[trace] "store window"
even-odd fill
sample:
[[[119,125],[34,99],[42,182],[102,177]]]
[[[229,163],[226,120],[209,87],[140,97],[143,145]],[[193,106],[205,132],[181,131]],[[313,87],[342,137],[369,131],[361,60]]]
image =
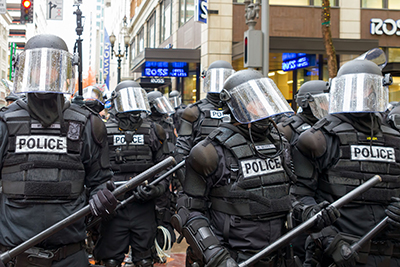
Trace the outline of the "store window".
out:
[[[160,19],[161,23],[160,27],[160,43],[164,41],[168,38],[170,37],[172,29],[171,30],[172,22],[172,11],[171,0],[164,0],[161,4],[161,10]]]
[[[131,68],[133,65],[133,61],[135,60],[136,52],[135,40],[133,38],[133,40],[130,45],[130,58]]]
[[[304,6],[308,6],[309,4],[309,0],[270,0],[269,3],[271,5],[291,5]]]
[[[147,47],[151,48],[155,48],[156,30],[156,25],[155,21],[156,17],[155,11],[150,17],[150,18],[147,23]]]
[[[181,26],[184,24],[194,16],[194,0],[180,0],[179,3],[179,26]]]
[[[144,29],[142,28],[139,32],[137,36],[137,53],[139,54],[143,52],[144,50]]]
[[[361,7],[364,8],[383,8],[383,4],[384,0],[362,0],[362,4]]]
[[[396,102],[400,101],[400,77],[392,77],[393,79],[393,84],[389,86],[389,102]]]
[[[388,48],[388,61],[389,63],[394,62],[400,62],[400,48]]]
[[[189,76],[182,79],[183,85],[183,94],[180,94],[184,96],[183,97],[182,102],[187,105],[187,104],[194,103],[197,101],[196,96],[196,75],[189,75]]]
[[[388,9],[400,9],[400,1],[398,0],[388,0]]]

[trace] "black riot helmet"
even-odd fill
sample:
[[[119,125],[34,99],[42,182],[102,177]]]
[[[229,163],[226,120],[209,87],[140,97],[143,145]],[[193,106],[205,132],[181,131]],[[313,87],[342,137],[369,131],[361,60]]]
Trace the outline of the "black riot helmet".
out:
[[[158,112],[162,114],[171,114],[175,113],[175,111],[168,99],[159,91],[151,91],[153,92],[149,92],[147,96],[148,96],[149,103],[151,108],[153,109],[153,108]]]
[[[10,94],[5,97],[5,99],[8,103],[8,101],[12,102],[17,100],[20,99],[20,96],[12,92]]]
[[[329,92],[328,94],[329,87],[329,83],[321,80],[311,80],[313,81],[308,81],[303,84],[298,91],[295,97],[296,102],[300,108],[301,107],[303,111],[306,109],[311,109],[312,114],[317,118],[320,119],[328,114],[329,100]]]
[[[276,115],[286,113],[294,113],[286,100],[278,88],[272,80],[263,76],[260,72],[248,69],[239,71],[231,75],[224,83],[224,89],[220,92],[220,97],[222,101],[226,102],[236,120],[239,122],[244,124],[253,122],[267,118]]]
[[[346,63],[339,69],[337,76],[331,80],[329,113],[362,113],[381,112],[385,111],[388,105],[388,85],[392,84],[392,79],[389,73],[383,77],[380,67],[373,62],[368,60],[355,59]]]
[[[149,114],[151,113],[146,91],[136,82],[131,80],[127,80],[119,83],[112,94],[112,98],[115,110],[119,113],[132,112],[146,112]]]
[[[181,95],[179,91],[175,90],[174,90],[169,93],[169,100],[172,106],[172,107],[176,109],[177,108],[182,104]]]
[[[68,48],[63,39],[57,36],[49,34],[38,34],[29,39],[25,46],[24,52],[19,55],[16,64],[16,71],[14,79],[14,93],[29,93],[33,92],[38,93],[72,93],[75,87],[75,70],[73,66],[75,62],[73,55],[68,52]]]
[[[207,71],[203,73],[204,83],[203,90],[207,93],[220,93],[223,88],[223,85],[226,79],[235,72],[231,64],[223,60],[219,60],[210,64]]]

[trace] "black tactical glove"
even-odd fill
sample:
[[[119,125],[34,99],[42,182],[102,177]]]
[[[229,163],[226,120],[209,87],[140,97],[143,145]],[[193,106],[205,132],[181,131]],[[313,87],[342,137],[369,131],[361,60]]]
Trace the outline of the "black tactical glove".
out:
[[[118,203],[118,201],[109,189],[103,189],[99,191],[89,200],[89,204],[91,212],[94,216],[99,216],[106,220],[107,220],[111,219],[114,215],[115,213],[115,209]]]
[[[157,184],[159,185],[146,185],[148,186],[143,185],[139,185],[133,193],[136,199],[141,201],[144,202],[160,197],[165,191],[165,189],[163,185],[161,184]]]
[[[400,227],[400,198],[396,197],[392,197],[391,199],[391,203],[390,203],[385,211],[388,217],[389,217],[388,222],[395,227]]]
[[[238,267],[238,265],[234,259],[232,258],[227,250],[223,248],[221,248],[221,250],[216,253],[207,263],[205,266],[206,267]]]
[[[341,239],[340,235],[337,235],[335,238],[326,250],[325,253],[327,255],[331,255],[331,256],[337,267],[352,267],[356,265],[356,261],[358,260],[358,256],[357,252],[352,249],[349,243]]]
[[[321,215],[318,215],[317,219],[314,225],[310,230],[312,232],[318,232],[322,230],[324,228],[333,224],[340,216],[340,212],[333,206],[328,206],[331,204],[327,201],[324,201],[320,203],[319,204],[310,206],[305,208],[302,215],[302,220],[303,222],[309,219],[316,214],[321,211]]]

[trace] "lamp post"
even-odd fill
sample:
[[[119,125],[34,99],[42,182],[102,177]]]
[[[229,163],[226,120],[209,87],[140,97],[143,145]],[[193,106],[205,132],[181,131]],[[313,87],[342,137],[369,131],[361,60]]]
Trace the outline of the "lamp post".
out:
[[[111,54],[111,58],[113,58],[113,53],[117,58],[118,65],[117,72],[117,83],[120,83],[121,79],[121,63],[122,59],[125,55],[126,59],[128,56],[128,50],[130,37],[129,37],[126,24],[127,24],[126,19],[126,15],[123,20],[124,25],[120,32],[121,36],[123,34],[124,43],[125,47],[125,53],[122,52],[121,49],[120,43],[118,43],[118,52],[117,54],[114,50],[114,45],[116,40],[116,36],[112,33],[109,37],[109,41],[110,39],[112,53]]]

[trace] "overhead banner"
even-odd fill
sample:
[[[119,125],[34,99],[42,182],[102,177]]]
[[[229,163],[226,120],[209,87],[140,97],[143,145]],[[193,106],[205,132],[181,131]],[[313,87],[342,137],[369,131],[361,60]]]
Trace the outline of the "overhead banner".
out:
[[[103,60],[104,64],[103,65],[103,71],[104,83],[106,84],[107,88],[109,88],[110,68],[110,62],[111,44],[109,38],[109,36],[105,28],[104,33],[105,31],[104,48],[104,55]]]

